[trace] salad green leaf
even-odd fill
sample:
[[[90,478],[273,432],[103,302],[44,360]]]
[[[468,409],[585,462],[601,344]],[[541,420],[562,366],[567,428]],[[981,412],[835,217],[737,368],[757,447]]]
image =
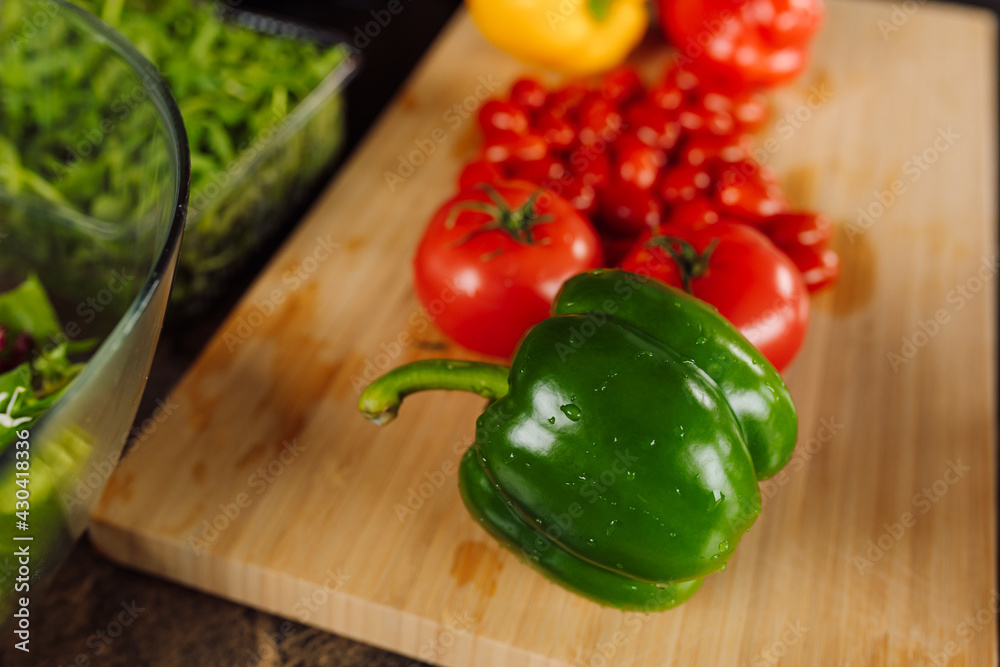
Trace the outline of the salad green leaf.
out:
[[[91,349],[97,341],[73,341],[59,340],[61,328],[54,309],[37,276],[32,275],[18,286],[0,295],[0,327],[4,332],[4,340],[7,348],[13,347],[11,333],[28,338],[31,342],[27,351],[0,349],[0,359],[8,359],[13,351],[26,357],[11,369],[0,374],[0,454],[17,439],[17,431],[29,429],[64,393],[72,381],[82,370],[85,364],[71,359],[71,355],[82,353]]]
[[[292,113],[350,54],[344,46],[328,46],[287,36],[267,34],[226,20],[215,3],[186,0],[71,0],[121,32],[159,70],[181,110],[191,150],[191,206],[172,298],[176,302],[212,288],[216,273],[237,263],[253,248],[279,215],[296,202],[330,163],[342,140],[342,105],[336,94],[317,105],[296,126],[287,126]],[[0,1],[0,185],[0,193],[39,200],[75,211],[108,225],[102,248],[81,250],[81,263],[96,254],[129,267],[137,241],[134,228],[160,211],[172,212],[162,188],[169,182],[167,153],[147,86],[107,45],[87,39],[79,27],[51,17],[40,30],[30,22],[36,14],[53,12],[50,0]],[[39,249],[50,243],[26,221],[15,228],[14,238],[36,238]],[[121,230],[117,238],[107,230]]]
[[[37,276],[31,275],[18,286],[0,295],[0,324],[5,325],[10,333],[17,334],[27,331],[37,338],[42,339],[58,335],[61,330],[57,316],[40,281]]]

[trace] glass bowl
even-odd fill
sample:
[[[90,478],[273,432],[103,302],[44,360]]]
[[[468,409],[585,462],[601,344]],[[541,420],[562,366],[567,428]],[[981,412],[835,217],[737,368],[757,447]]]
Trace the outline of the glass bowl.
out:
[[[73,360],[87,363],[59,399],[31,425],[26,437],[0,451],[0,621],[15,617],[15,632],[37,587],[42,586],[85,528],[89,513],[115,466],[132,427],[159,334],[178,257],[187,206],[190,169],[187,139],[178,109],[157,72],[130,43],[93,16],[61,0],[1,0],[0,5],[0,294],[34,276],[41,282],[53,303],[63,329],[44,345],[89,339],[99,341],[93,352]]]

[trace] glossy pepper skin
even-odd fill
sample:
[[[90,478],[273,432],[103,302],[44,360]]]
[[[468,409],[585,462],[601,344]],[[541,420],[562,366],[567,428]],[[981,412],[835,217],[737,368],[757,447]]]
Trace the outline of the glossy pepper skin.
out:
[[[563,0],[466,0],[467,9],[485,37],[498,47],[527,63],[575,76],[583,76],[607,70],[621,63],[642,38],[648,25],[648,13],[644,0],[590,0],[568,3]]]
[[[567,281],[554,306],[553,315],[527,333],[510,368],[470,362],[423,361],[398,368],[372,384],[361,396],[360,410],[374,420],[394,414],[403,395],[427,388],[464,389],[494,399],[477,421],[476,440],[461,462],[459,479],[463,500],[474,517],[496,538],[552,580],[595,601],[623,609],[653,611],[674,607],[695,593],[705,576],[722,569],[760,512],[759,480],[775,472],[789,459],[798,429],[794,409],[782,379],[755,349],[711,307],[679,291],[629,272],[605,270],[582,274]]]

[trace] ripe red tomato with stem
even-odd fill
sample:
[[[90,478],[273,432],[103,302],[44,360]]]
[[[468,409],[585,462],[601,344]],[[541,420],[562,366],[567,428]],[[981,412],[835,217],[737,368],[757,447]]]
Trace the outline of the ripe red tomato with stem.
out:
[[[643,235],[620,265],[623,269],[647,274],[688,292],[716,307],[780,371],[795,357],[805,337],[809,314],[809,295],[801,274],[791,260],[759,231],[739,222],[722,220],[712,224],[680,224],[663,226],[657,233]]]
[[[532,326],[547,317],[551,304],[564,281],[575,274],[603,265],[602,249],[594,228],[569,203],[534,184],[521,181],[502,181],[462,190],[433,214],[414,257],[415,290],[430,319],[451,339],[468,348],[485,354],[510,357],[524,333]]]

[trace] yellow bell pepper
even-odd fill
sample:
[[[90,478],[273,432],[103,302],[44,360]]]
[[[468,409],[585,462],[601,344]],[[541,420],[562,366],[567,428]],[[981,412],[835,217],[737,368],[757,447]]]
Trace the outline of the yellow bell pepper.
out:
[[[582,76],[606,70],[620,64],[643,37],[648,23],[648,14],[645,0],[466,0],[467,8],[481,31],[492,43],[525,62],[575,76]]]

